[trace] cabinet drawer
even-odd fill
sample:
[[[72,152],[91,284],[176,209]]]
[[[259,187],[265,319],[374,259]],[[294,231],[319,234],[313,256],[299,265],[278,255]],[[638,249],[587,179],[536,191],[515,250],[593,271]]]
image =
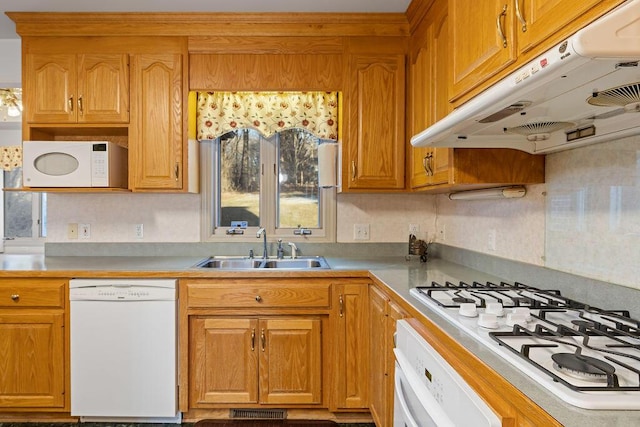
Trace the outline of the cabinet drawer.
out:
[[[263,281],[255,280],[209,283],[189,283],[187,287],[187,303],[190,308],[264,308],[268,307],[279,308],[328,308],[330,304],[330,291],[331,283],[325,280],[305,279],[291,283],[276,281]]]
[[[64,292],[65,280],[37,279],[0,279],[0,308],[40,307],[64,307]]]

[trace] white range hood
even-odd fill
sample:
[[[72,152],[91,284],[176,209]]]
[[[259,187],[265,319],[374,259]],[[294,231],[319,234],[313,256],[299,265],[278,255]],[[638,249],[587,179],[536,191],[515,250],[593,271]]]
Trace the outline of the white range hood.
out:
[[[511,148],[533,153],[546,153],[624,137],[640,133],[640,8],[640,0],[630,0],[506,77],[411,139],[413,146],[477,148]]]

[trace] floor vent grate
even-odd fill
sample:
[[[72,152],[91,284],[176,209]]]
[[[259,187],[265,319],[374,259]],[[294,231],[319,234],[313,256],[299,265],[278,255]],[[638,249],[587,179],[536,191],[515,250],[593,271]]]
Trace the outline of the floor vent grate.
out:
[[[281,409],[230,409],[230,419],[255,419],[278,420],[282,420],[286,419],[287,410]]]

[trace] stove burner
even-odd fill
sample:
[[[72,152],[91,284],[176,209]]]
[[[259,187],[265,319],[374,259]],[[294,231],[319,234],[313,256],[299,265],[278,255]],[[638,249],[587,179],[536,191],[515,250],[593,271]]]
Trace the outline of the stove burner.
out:
[[[455,303],[473,303],[477,302],[473,299],[464,297],[453,297],[452,300]]]
[[[588,356],[579,355],[574,353],[557,353],[552,355],[552,358],[555,363],[554,366],[557,370],[575,378],[590,381],[607,381],[608,375],[612,375],[616,370],[613,366],[601,360]]]

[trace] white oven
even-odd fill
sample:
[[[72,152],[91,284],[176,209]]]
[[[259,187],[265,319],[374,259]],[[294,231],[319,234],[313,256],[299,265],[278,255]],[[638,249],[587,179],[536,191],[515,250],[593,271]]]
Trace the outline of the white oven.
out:
[[[433,347],[405,320],[398,320],[396,332],[396,347],[394,351],[396,357],[394,411],[394,427],[486,427],[501,426],[501,421],[491,409]]]

